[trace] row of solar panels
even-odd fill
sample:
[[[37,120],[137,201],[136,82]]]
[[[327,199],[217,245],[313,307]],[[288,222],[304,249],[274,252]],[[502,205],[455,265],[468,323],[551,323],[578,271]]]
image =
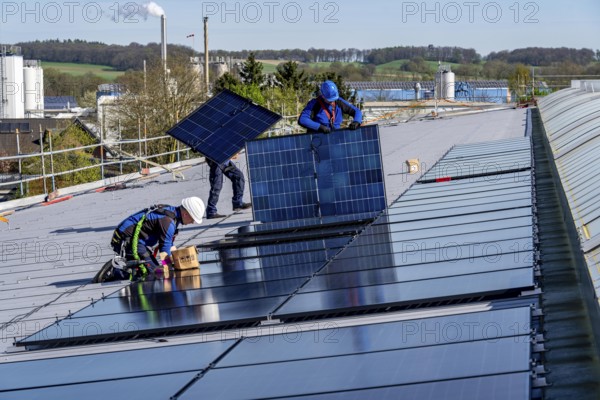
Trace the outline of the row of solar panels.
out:
[[[143,350],[50,360],[45,364],[16,363],[10,366],[25,371],[43,367],[51,372],[40,381],[18,380],[0,387],[9,398],[68,397],[75,393],[93,398],[110,394],[118,398],[132,397],[137,384],[156,386],[156,398],[243,398],[308,396],[325,399],[348,398],[397,398],[402,397],[463,399],[496,398],[529,399],[531,395],[530,361],[535,360],[530,335],[537,322],[531,317],[531,306],[537,299],[525,292],[535,287],[535,259],[531,171],[504,170],[489,176],[453,175],[450,182],[415,184],[371,224],[369,214],[357,218],[360,234],[306,240],[306,231],[328,229],[338,221],[344,226],[353,225],[351,217],[331,217],[315,229],[301,222],[277,222],[244,229],[227,236],[239,245],[201,253],[202,273],[133,285],[23,340],[20,345],[57,344],[218,329],[216,335],[248,336],[245,340],[227,340]],[[254,246],[247,239],[282,234],[292,241]],[[389,314],[389,310],[427,309],[427,317],[406,312]],[[450,309],[430,306],[470,303],[478,310],[461,306]],[[480,146],[477,154],[490,154],[494,144]],[[477,306],[485,299],[507,299],[487,303],[484,311]],[[52,372],[66,369],[73,372],[63,378]],[[323,317],[356,315],[353,318],[329,319]]]
[[[354,233],[309,240],[304,232],[286,233],[286,241],[255,246],[247,237],[238,239],[238,245],[201,253],[203,275],[133,285],[122,292],[110,296],[24,340],[22,344],[46,343],[182,331],[232,324],[254,324],[272,317],[287,319],[302,318],[308,315],[348,312],[385,307],[406,307],[435,302],[451,302],[499,295],[534,287],[534,243],[531,171],[518,173],[507,173],[440,183],[415,185],[360,234],[354,237],[361,227],[354,227]]]
[[[537,357],[532,351],[530,331],[537,324],[528,305],[491,303],[488,310],[454,310],[455,314],[398,317],[380,321],[372,319],[357,326],[343,322],[293,324],[282,330],[266,326],[210,337],[210,342],[173,345],[158,344],[153,348],[57,358],[41,361],[0,364],[0,374],[14,378],[0,381],[0,397],[4,399],[61,399],[68,398],[105,399],[135,399],[141,387],[153,389],[145,394],[146,399],[178,398],[183,399],[207,398],[216,399],[297,398],[304,396],[321,399],[390,399],[407,398],[432,399],[529,399],[532,387],[530,375],[531,363]]]
[[[422,90],[434,90],[435,81],[350,81],[346,83],[350,88],[358,90],[379,90],[377,89],[386,90],[414,90],[416,84],[418,83]],[[508,82],[500,80],[501,81],[477,80],[475,81],[467,81],[466,83],[473,88],[508,88]]]

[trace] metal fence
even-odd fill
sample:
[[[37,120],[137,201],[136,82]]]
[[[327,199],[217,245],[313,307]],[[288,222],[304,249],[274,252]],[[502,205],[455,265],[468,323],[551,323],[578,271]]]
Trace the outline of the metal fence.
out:
[[[150,142],[167,139],[174,140],[169,136],[165,136],[134,140],[124,140],[108,143],[102,142],[90,145],[58,150],[52,148],[52,135],[49,135],[48,149],[44,149],[43,134],[40,134],[40,149],[39,153],[21,154],[19,143],[17,143],[18,155],[0,157],[0,164],[9,169],[0,179],[0,189],[16,189],[20,197],[39,194],[47,194],[58,189],[58,180],[62,177],[63,186],[70,186],[77,183],[86,183],[73,181],[69,184],[68,176],[87,170],[98,170],[97,180],[113,177],[133,172],[139,172],[154,160],[167,156],[173,155],[176,162],[201,156],[192,152],[190,148],[178,142],[175,150],[152,154],[145,154],[142,150]],[[65,170],[61,170],[60,166],[55,159],[58,155],[82,151],[90,152],[90,165]],[[125,156],[121,151],[124,146],[132,147],[137,145],[138,149],[136,156]],[[24,164],[32,160],[39,160],[39,171],[34,171],[31,166],[24,169]],[[18,135],[14,135],[19,142]],[[96,153],[95,157],[91,153]]]
[[[167,135],[156,137],[132,139],[119,139],[108,142],[102,139],[102,135],[95,144],[60,150],[53,149],[52,140],[52,134],[48,135],[47,141],[44,140],[44,133],[40,132],[39,140],[40,146],[39,152],[26,154],[22,153],[19,141],[19,135],[15,135],[16,141],[17,154],[9,156],[0,156],[0,200],[3,193],[12,192],[10,197],[22,197],[49,193],[58,189],[86,182],[82,181],[76,181],[76,174],[83,171],[97,170],[96,179],[89,179],[92,181],[115,177],[115,183],[119,183],[117,177],[125,180],[127,174],[139,172],[167,157],[171,158],[169,162],[178,162],[190,159],[201,157],[199,153],[192,151],[189,147]],[[267,137],[278,135],[294,134],[304,131],[296,124],[297,116],[285,116],[277,125],[265,133]],[[83,151],[89,153],[89,165],[65,170],[56,159],[58,156]],[[175,149],[158,153],[148,153],[150,145],[153,141],[170,140],[176,142]],[[32,170],[31,163],[36,167],[39,162],[39,169]],[[37,160],[33,164],[30,160]]]

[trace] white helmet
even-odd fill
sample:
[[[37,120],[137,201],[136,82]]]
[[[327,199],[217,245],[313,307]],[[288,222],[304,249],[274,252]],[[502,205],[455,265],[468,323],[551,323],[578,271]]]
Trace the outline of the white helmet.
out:
[[[190,215],[193,219],[195,223],[200,224],[202,223],[202,219],[205,212],[205,204],[200,198],[196,197],[189,197],[183,199],[181,204]]]

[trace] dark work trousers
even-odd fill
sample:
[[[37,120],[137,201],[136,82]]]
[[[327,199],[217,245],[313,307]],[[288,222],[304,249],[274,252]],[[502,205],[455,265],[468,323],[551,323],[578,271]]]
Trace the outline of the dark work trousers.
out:
[[[242,172],[230,161],[220,165],[208,159],[207,162],[210,168],[209,180],[210,184],[210,191],[206,213],[207,217],[217,214],[217,205],[223,184],[223,175],[230,179],[232,183],[233,192],[232,203],[233,208],[241,207],[243,203],[243,197],[245,182],[245,180]]]

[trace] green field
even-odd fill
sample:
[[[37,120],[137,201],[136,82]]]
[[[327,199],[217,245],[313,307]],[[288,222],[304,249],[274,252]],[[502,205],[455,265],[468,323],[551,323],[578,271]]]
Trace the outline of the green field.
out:
[[[329,68],[331,66],[332,62],[316,62],[312,63],[308,63],[307,65],[311,67],[315,67],[325,69],[325,68]],[[351,64],[357,67],[359,67],[364,64],[357,62],[348,62],[350,63],[344,62],[340,63],[344,66],[351,65]]]
[[[124,72],[115,70],[109,66],[86,64],[69,63],[49,62],[42,62],[42,69],[53,68],[61,72],[76,76],[80,76],[89,73],[96,75],[108,81],[113,81],[118,77],[124,74]]]
[[[407,59],[401,59],[397,60],[383,64],[377,65],[376,70],[378,73],[382,70],[386,70],[393,69],[399,70],[402,65],[406,62],[411,61]],[[435,71],[437,71],[438,65],[438,61],[425,61],[426,64]],[[455,68],[461,64],[454,63],[442,62],[443,65],[450,65],[451,68]]]
[[[263,66],[263,73],[268,74],[273,74],[276,70],[277,65],[284,62],[285,61],[275,60],[256,60],[259,61]]]

